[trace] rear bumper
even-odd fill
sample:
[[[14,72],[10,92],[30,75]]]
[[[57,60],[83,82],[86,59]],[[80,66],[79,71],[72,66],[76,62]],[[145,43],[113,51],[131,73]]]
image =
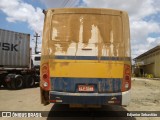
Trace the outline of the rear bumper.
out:
[[[72,93],[64,92],[50,91],[50,103],[67,104],[84,104],[101,105],[110,105],[108,104],[117,105],[128,105],[130,100],[130,89],[129,91],[116,93]]]

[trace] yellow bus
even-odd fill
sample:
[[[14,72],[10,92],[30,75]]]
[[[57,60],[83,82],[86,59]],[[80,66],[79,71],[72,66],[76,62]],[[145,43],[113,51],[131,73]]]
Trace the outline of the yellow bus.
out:
[[[131,63],[130,40],[129,21],[127,13],[119,10],[105,9],[79,8],[65,8],[61,9],[50,9],[44,12],[45,16],[43,33],[42,48],[41,58],[40,75],[40,80],[41,100],[44,105],[51,103],[66,104],[75,105],[120,105],[124,106],[128,105],[130,100],[131,78]]]

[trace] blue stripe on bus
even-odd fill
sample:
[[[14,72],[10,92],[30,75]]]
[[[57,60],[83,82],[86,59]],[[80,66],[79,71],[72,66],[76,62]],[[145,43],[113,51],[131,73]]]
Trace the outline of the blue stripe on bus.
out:
[[[122,82],[122,78],[74,78],[58,77],[53,77],[49,78],[51,79],[51,90],[55,91],[64,92],[72,92],[74,93],[78,92],[78,85],[94,85],[95,91],[93,91],[97,93],[100,92],[98,93],[113,92],[120,92],[121,90]]]
[[[100,56],[102,57],[94,56],[63,56],[57,55],[53,57],[55,58],[53,59],[61,59],[74,60],[72,59],[79,60],[111,60],[115,61],[119,60],[120,61],[125,61],[123,60],[127,61],[128,60],[129,62],[130,58],[131,57],[112,57]]]

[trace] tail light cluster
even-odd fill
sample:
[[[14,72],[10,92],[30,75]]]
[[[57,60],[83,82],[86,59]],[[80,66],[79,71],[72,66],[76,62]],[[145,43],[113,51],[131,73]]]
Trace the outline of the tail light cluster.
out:
[[[126,91],[130,89],[131,87],[131,69],[130,65],[126,65],[125,63],[124,68],[124,75],[123,82],[122,91]]]
[[[47,63],[43,64],[42,63],[41,72],[41,84],[43,85],[41,85],[43,89],[47,91],[50,90],[50,81],[49,68],[49,64]]]

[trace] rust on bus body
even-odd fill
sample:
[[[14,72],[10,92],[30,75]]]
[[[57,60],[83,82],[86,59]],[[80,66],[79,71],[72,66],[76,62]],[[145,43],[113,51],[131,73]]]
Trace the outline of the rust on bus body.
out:
[[[74,42],[76,51],[77,51],[78,48],[80,43],[84,48],[88,46],[88,44],[94,44],[96,48],[97,46],[98,52],[98,58],[99,58],[106,52],[107,56],[124,57],[129,56],[130,53],[126,53],[130,47],[128,41],[129,37],[127,33],[128,32],[125,27],[128,27],[120,23],[126,22],[128,22],[121,18],[124,18],[121,16],[127,16],[124,12],[118,11],[112,11],[101,9],[102,10],[96,9],[49,9],[46,14],[47,16],[45,22],[44,29],[45,33],[43,33],[43,41],[43,45],[48,44],[48,50],[44,49],[43,54],[44,55],[55,55],[55,52],[59,52],[58,51],[66,54],[68,49]],[[92,42],[94,43],[90,43],[91,39],[93,39]],[[126,30],[126,34],[124,31],[122,30]],[[48,39],[50,41],[47,43]],[[93,37],[97,36],[97,38]]]

